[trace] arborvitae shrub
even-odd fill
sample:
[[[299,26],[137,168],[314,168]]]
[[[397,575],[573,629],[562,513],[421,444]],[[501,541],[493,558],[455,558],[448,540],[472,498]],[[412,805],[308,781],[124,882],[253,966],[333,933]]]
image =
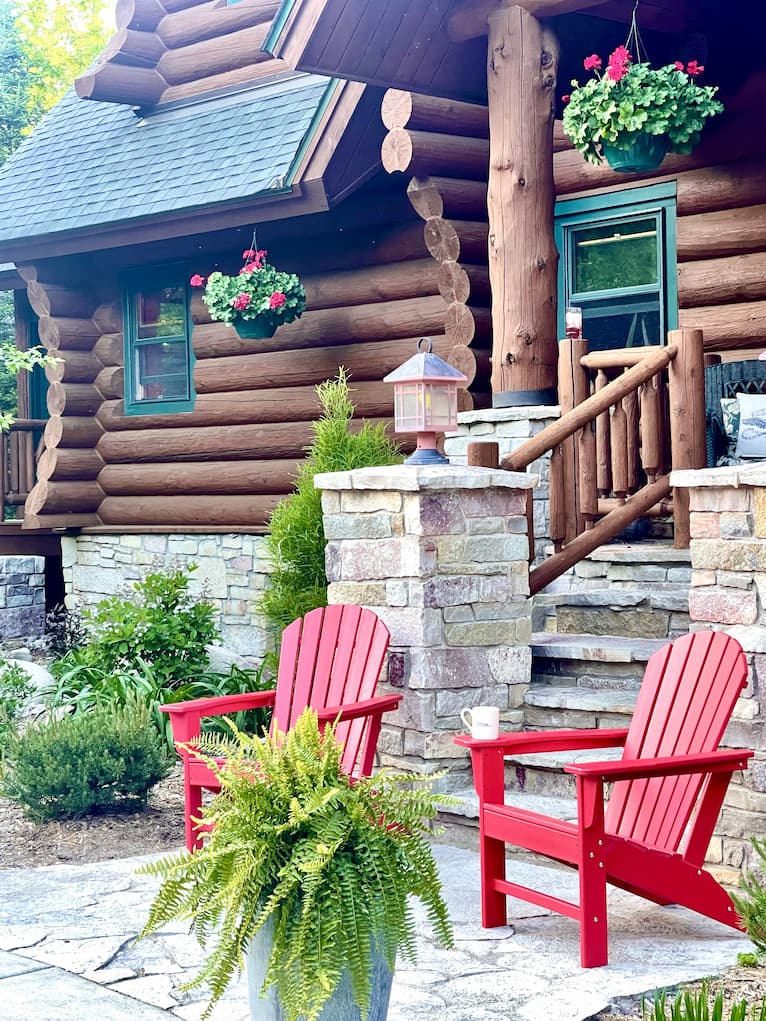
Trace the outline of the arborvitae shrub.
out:
[[[151,788],[169,773],[171,758],[152,723],[150,709],[135,702],[122,706],[104,706],[89,712],[69,714],[32,723],[11,745],[4,783],[4,794],[21,805],[26,815],[34,821],[77,818],[101,810],[134,810],[144,805]]]
[[[337,379],[327,381],[316,388],[323,414],[313,425],[315,436],[306,459],[300,467],[294,493],[282,500],[272,514],[267,544],[275,568],[261,602],[261,609],[278,635],[291,621],[317,607],[326,605],[325,538],[322,519],[321,494],[313,485],[316,473],[351,470],[357,468],[395,464],[401,460],[397,445],[388,437],[382,424],[362,423],[358,430],[351,429],[354,407],[345,370],[341,368]]]

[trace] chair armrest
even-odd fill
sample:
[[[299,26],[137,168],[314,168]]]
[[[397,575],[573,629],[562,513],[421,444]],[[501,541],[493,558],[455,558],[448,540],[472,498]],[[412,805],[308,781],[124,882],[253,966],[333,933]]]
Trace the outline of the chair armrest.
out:
[[[595,762],[564,765],[565,772],[588,779],[598,779],[608,782],[623,780],[679,775],[694,773],[725,773],[747,768],[747,762],[753,755],[754,751],[743,749],[722,749],[711,753],[625,760],[617,762]]]
[[[613,729],[573,730],[507,733],[501,735],[495,740],[474,739],[466,735],[456,735],[453,742],[478,753],[483,749],[500,750],[505,754],[515,754],[579,750],[604,747],[618,747],[624,745],[628,732],[626,728]]]
[[[331,707],[326,707],[317,711],[318,721],[326,723],[332,723],[338,720],[342,722],[373,715],[381,715],[385,712],[393,711],[397,708],[403,696],[398,694],[379,696],[364,701]]]
[[[273,706],[276,696],[276,689],[271,689],[266,691],[209,697],[166,704],[159,707],[161,712],[169,714],[175,743],[186,743],[200,735],[201,721],[202,717],[232,714],[244,710]]]

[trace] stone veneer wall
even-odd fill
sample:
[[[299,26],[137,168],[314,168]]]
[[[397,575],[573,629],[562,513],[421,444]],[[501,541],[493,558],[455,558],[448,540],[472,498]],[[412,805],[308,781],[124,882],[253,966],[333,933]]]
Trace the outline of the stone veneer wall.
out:
[[[0,556],[0,641],[9,648],[22,644],[26,641],[43,637],[45,622],[45,561],[43,557],[33,556]]]
[[[750,836],[766,833],[766,463],[671,473],[671,484],[690,489],[690,515],[692,580],[688,606],[693,629],[722,629],[742,643],[750,668],[749,682],[737,705],[724,739],[727,746],[753,748],[756,754],[747,771],[731,786],[707,860],[717,863],[725,881],[736,881],[736,871],[751,860]]]
[[[485,703],[499,706],[505,729],[522,725],[521,703],[531,674],[531,616],[528,579],[526,520],[526,491],[536,480],[524,474],[453,466],[403,466],[318,475],[314,483],[321,489],[327,547],[328,602],[361,604],[374,610],[388,625],[392,637],[387,682],[405,695],[398,711],[386,717],[378,747],[386,763],[429,772],[448,764],[450,786],[465,786],[470,766],[465,750],[454,745],[451,737],[461,729],[460,708]]]
[[[535,406],[479,410],[458,414],[458,432],[446,436],[444,443],[445,453],[453,464],[466,464],[468,442],[494,441],[498,443],[500,460],[560,417],[559,406]],[[533,518],[534,522],[536,563],[544,559],[544,550],[551,542],[549,534],[549,478],[550,454],[546,453],[529,466],[528,471],[538,477],[539,481],[533,495]]]
[[[62,557],[67,607],[82,606],[124,589],[156,566],[174,563],[196,563],[198,568],[193,575],[192,591],[202,591],[220,611],[219,621],[223,644],[226,649],[253,660],[260,660],[267,649],[269,637],[265,622],[257,613],[256,604],[265,585],[270,569],[263,536],[248,534],[81,534],[62,537]]]

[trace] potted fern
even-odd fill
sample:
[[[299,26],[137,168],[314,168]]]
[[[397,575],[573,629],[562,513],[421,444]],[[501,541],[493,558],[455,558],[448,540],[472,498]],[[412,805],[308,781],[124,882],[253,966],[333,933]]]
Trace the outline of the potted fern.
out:
[[[432,790],[436,777],[386,773],[353,781],[341,770],[340,749],[331,727],[322,732],[314,712],[306,710],[289,733],[254,739],[231,726],[233,736],[204,738],[204,748],[219,776],[222,790],[202,814],[214,826],[204,847],[192,855],[184,852],[145,866],[142,872],[162,879],[142,935],[151,934],[172,920],[186,920],[208,954],[203,966],[186,988],[209,986],[211,994],[207,1017],[247,955],[252,1018],[261,1021],[384,1021],[396,953],[413,960],[415,951],[409,895],[422,899],[439,941],[451,947],[452,936],[437,870],[427,839],[429,821],[450,798]],[[213,758],[225,754],[226,762],[217,767]]]

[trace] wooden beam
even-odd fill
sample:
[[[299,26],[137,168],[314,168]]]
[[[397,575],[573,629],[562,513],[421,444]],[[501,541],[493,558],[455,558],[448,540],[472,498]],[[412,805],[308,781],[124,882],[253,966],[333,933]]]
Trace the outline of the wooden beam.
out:
[[[454,12],[448,22],[448,33],[451,40],[456,43],[488,34],[488,17],[508,4],[501,0],[469,0]],[[584,10],[603,4],[605,0],[524,0],[520,6],[536,18],[548,18],[561,14]]]
[[[553,131],[558,46],[554,36],[521,7],[503,8],[491,16],[488,46],[488,95],[490,138],[488,197],[489,237],[489,268],[492,296],[493,345],[492,354],[492,390],[494,406],[555,402],[557,352],[557,328],[556,315],[558,254],[554,239]]]
[[[221,6],[218,0],[211,0],[189,17],[186,11],[170,14],[163,18],[157,29],[157,34],[168,49],[177,49],[202,40],[224,35],[243,28],[262,23],[270,23],[279,9],[280,4],[275,0],[241,0],[232,6]]]
[[[94,71],[83,74],[75,80],[75,90],[80,99],[89,99],[146,106],[155,104],[165,91],[166,82],[156,69],[144,68],[108,63]]]

